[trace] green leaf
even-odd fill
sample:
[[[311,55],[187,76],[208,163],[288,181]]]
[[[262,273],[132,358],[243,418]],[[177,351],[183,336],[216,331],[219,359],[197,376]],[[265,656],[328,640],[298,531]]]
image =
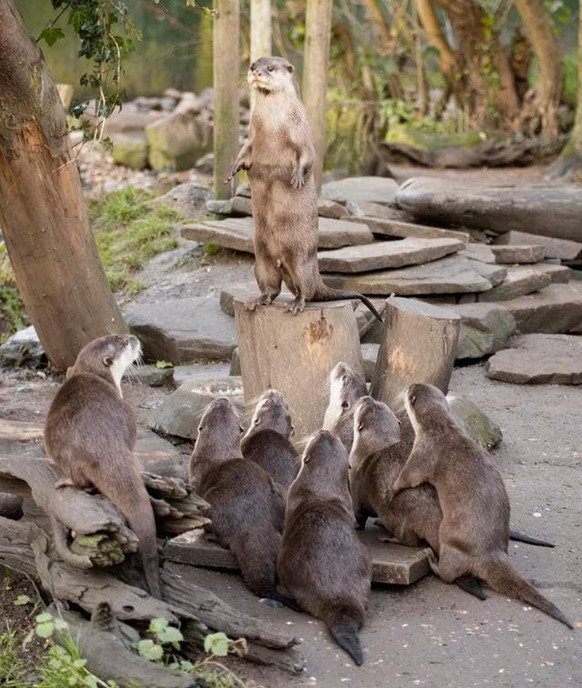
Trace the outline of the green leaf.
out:
[[[42,638],[49,638],[53,635],[54,631],[54,625],[52,621],[38,624],[35,629],[35,633]]]
[[[52,47],[56,41],[65,37],[65,35],[62,29],[57,27],[47,27],[41,31],[38,40],[43,40],[47,43],[49,47]]]
[[[171,362],[163,360],[157,360],[154,367],[162,369],[174,367],[174,364]],[[150,625],[150,629],[151,629],[154,622],[159,620],[163,622],[164,620],[166,627],[168,623],[167,620],[163,619],[153,619]],[[153,631],[151,632],[155,632],[157,631]]]
[[[223,657],[227,656],[229,639],[223,632],[217,632],[219,633],[210,634],[205,637],[204,644],[204,651],[218,657]]]
[[[61,631],[62,631],[68,628],[68,623],[64,620],[59,618],[55,618],[57,619],[54,619],[54,625],[56,630]]]
[[[52,614],[46,612],[40,614],[35,617],[35,621],[38,623],[45,623],[50,621],[51,622],[53,621],[53,617]]]
[[[19,595],[14,602],[15,607],[16,606],[23,606],[32,603],[32,599],[29,596],[25,595]]]
[[[183,636],[180,630],[174,627],[170,626],[166,626],[158,631],[157,635],[158,639],[161,643],[178,643],[183,640]]]
[[[163,655],[163,648],[150,639],[140,640],[137,644],[137,648],[139,655],[151,661],[155,661],[161,659]]]

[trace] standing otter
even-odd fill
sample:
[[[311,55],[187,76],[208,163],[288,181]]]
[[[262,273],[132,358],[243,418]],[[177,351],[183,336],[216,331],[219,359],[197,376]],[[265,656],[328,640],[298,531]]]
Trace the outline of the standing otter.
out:
[[[223,547],[230,548],[238,561],[244,581],[251,591],[260,597],[280,598],[276,591],[276,565],[284,521],[285,504],[280,491],[263,468],[252,461],[243,458],[239,446],[241,429],[239,419],[231,402],[225,398],[219,398],[209,404],[201,419],[189,469],[190,481],[198,494],[210,504],[209,518],[212,522],[209,529]]]
[[[58,481],[57,486],[73,485],[80,488],[95,487],[120,510],[139,539],[139,548],[147,584],[151,594],[160,599],[159,570],[155,520],[149,498],[141,477],[139,464],[133,452],[136,435],[136,422],[131,408],[122,398],[120,382],[126,370],[141,354],[139,339],[131,335],[109,335],[94,340],[82,349],[64,384],[60,387],[50,407],[44,431],[45,446],[49,455],[66,475],[66,479]]]
[[[429,562],[434,572],[444,581],[449,583],[461,576],[474,576],[484,581],[497,592],[519,600],[535,607],[571,628],[571,624],[561,611],[544,597],[512,568],[507,553],[508,546],[510,505],[501,474],[486,452],[461,431],[450,414],[445,396],[438,388],[426,384],[413,384],[408,388],[405,398],[406,408],[415,432],[415,438],[412,453],[394,484],[390,495],[396,495],[403,490],[429,481],[437,491],[443,515],[439,531],[440,549],[438,561],[433,552],[429,552]]]
[[[353,444],[354,428],[353,416],[357,401],[362,397],[367,395],[367,388],[364,379],[343,362],[339,362],[330,373],[330,389],[329,402],[324,416],[323,429],[329,430],[333,434],[337,436],[349,453]]]
[[[282,592],[296,600],[300,607],[324,621],[335,640],[353,659],[358,666],[363,663],[363,654],[357,634],[364,621],[366,601],[370,591],[372,567],[366,550],[356,536],[348,484],[348,456],[340,441],[330,433],[322,430],[311,438],[303,454],[301,470],[289,490],[282,545],[277,566]]]
[[[247,301],[247,308],[253,310],[259,305],[269,305],[279,294],[283,280],[296,299],[286,308],[293,314],[303,311],[306,301],[328,301],[352,298],[359,298],[381,322],[381,318],[371,301],[361,294],[328,288],[323,282],[319,273],[317,253],[318,237],[318,221],[317,198],[313,169],[315,154],[310,128],[294,75],[294,67],[282,57],[262,57],[251,63],[248,75],[248,83],[256,92],[255,106],[251,117],[249,140],[241,149],[232,167],[226,182],[230,181],[239,170],[247,170],[252,192],[252,205],[254,224],[255,274],[261,296]]]
[[[278,390],[270,389],[263,393],[257,404],[252,418],[250,427],[241,441],[241,450],[244,458],[252,460],[264,468],[286,496],[290,485],[296,477],[300,467],[300,463],[295,450],[289,439],[293,429],[289,408],[282,395]]]

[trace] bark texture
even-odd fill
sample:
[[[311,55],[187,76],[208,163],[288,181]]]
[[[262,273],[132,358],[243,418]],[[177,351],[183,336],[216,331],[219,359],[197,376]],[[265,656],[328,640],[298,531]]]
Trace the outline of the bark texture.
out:
[[[65,114],[54,82],[48,70],[41,51],[28,34],[13,0],[0,0],[0,222],[20,293],[48,357],[59,370],[74,364],[77,353],[89,341],[106,334],[127,331],[107,282],[89,226],[77,167],[69,146]]]

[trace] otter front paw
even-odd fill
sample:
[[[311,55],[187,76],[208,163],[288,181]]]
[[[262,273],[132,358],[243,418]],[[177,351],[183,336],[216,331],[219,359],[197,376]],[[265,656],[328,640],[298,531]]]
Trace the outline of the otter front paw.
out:
[[[291,183],[294,188],[298,190],[302,188],[305,184],[305,179],[304,172],[302,168],[298,168],[293,174],[291,179]]]

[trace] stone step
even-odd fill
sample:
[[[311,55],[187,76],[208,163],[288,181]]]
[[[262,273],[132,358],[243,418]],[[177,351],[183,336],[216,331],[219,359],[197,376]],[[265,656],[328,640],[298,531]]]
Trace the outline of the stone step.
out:
[[[249,217],[242,217],[213,221],[209,220],[197,223],[186,224],[181,227],[181,235],[186,239],[207,243],[215,244],[222,247],[244,252],[254,253],[253,239],[254,235],[253,219]],[[374,238],[367,225],[361,222],[351,222],[321,217],[319,221],[319,238],[318,249],[334,249],[346,246],[358,245],[371,243]]]
[[[513,299],[542,289],[550,285],[551,279],[549,275],[535,269],[527,267],[509,267],[505,280],[500,284],[496,286],[488,292],[478,295],[478,300],[490,302],[495,301],[504,301]]]
[[[546,258],[556,258],[567,261],[576,259],[582,257],[582,243],[577,241],[555,238],[518,231],[510,231],[495,238],[494,245],[512,245],[537,244],[544,247]]]
[[[457,359],[480,358],[504,348],[516,329],[516,323],[513,315],[500,305],[492,303],[473,303],[471,304],[454,304],[447,306],[453,310],[461,316],[461,324],[456,355]]]
[[[567,384],[578,385],[582,384],[582,337],[562,334],[531,334],[521,337],[515,348],[499,351],[490,358],[487,364],[487,374],[490,378],[506,382],[521,384]]]
[[[538,244],[522,245],[513,244],[511,245],[493,245],[489,246],[495,257],[497,263],[504,264],[527,264],[541,262],[545,256],[545,250],[544,246]]]
[[[356,216],[354,217],[345,219],[354,222],[362,222],[366,223],[372,232],[377,235],[398,238],[416,237],[419,238],[453,238],[458,239],[467,243],[471,236],[466,232],[446,228],[417,224],[395,220],[382,219],[369,216]]]
[[[466,245],[460,240],[447,238],[433,239],[406,238],[401,240],[387,241],[377,241],[373,243],[360,246],[351,246],[329,251],[319,252],[318,257],[320,271],[354,273],[413,265],[430,262],[463,249]]]
[[[322,184],[320,195],[322,199],[332,200],[344,204],[352,202],[353,203],[373,202],[387,205],[393,203],[398,187],[398,183],[390,178],[372,176],[368,177],[351,177]]]
[[[413,548],[389,542],[382,542],[377,538],[386,532],[375,526],[369,526],[363,531],[358,531],[358,536],[366,547],[373,563],[372,582],[379,583],[401,585],[410,585],[427,574],[429,570],[427,557],[424,548]],[[238,564],[232,552],[207,539],[202,529],[197,529],[182,534],[169,540],[164,547],[164,560],[197,566],[233,570],[239,570]]]

